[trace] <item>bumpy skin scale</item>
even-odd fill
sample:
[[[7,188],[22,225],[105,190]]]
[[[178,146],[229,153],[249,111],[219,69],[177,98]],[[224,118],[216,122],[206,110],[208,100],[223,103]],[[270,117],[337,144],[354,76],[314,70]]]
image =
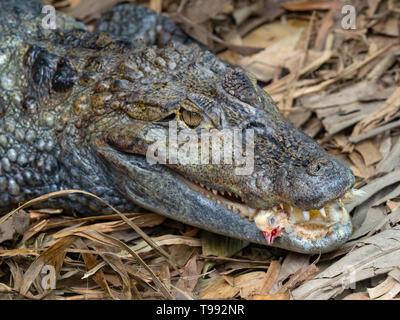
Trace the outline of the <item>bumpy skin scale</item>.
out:
[[[42,4],[32,1],[0,0],[0,210],[5,211],[25,201],[48,192],[74,188],[94,193],[122,211],[136,210],[138,206],[195,226],[229,236],[265,244],[265,239],[254,223],[194,190],[183,177],[222,191],[229,191],[241,196],[244,202],[255,208],[268,208],[282,201],[305,210],[320,208],[326,203],[342,196],[354,184],[354,176],[346,165],[327,153],[312,139],[292,126],[280,113],[269,96],[242,69],[229,66],[196,45],[186,45],[179,43],[189,41],[176,26],[146,9],[123,5],[104,15],[96,29],[121,34],[124,38],[105,33],[89,33],[83,25],[64,15],[57,14],[57,30],[47,30],[42,27]],[[182,119],[182,114],[189,111],[203,119],[192,131],[219,129],[255,129],[254,174],[245,176],[234,176],[235,164],[205,165],[150,165],[144,156],[151,142],[145,134],[152,129],[162,130],[168,134],[167,120],[176,117],[179,132],[189,129]],[[313,241],[283,233],[273,245],[286,249],[308,253],[325,252],[341,246],[351,232],[351,223],[336,225],[329,236]],[[110,213],[108,209],[95,200],[81,195],[72,195],[51,200],[45,204],[72,209],[82,214]],[[141,20],[129,27],[115,27],[119,18],[128,20],[126,12]],[[131,36],[142,29],[145,41],[130,42]],[[160,48],[148,46],[156,40],[163,45],[170,40],[174,43]],[[146,23],[146,28],[134,29],[141,21]]]

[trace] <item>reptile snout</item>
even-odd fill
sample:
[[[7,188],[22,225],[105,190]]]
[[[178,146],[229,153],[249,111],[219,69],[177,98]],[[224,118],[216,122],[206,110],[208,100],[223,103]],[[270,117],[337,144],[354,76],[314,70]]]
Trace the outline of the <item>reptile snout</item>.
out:
[[[278,179],[277,190],[281,199],[303,210],[318,209],[322,207],[327,203],[343,196],[353,185],[355,181],[353,173],[346,164],[332,155],[327,154],[322,157],[317,158],[304,167],[287,168],[281,171]]]

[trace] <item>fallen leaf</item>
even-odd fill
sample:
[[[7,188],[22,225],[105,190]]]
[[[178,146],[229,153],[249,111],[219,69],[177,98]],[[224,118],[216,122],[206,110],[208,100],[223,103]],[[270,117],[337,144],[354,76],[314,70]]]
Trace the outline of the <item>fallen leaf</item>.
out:
[[[24,234],[28,230],[29,226],[30,216],[27,212],[23,210],[19,210],[13,215],[8,219],[2,223],[0,223],[0,243],[9,240],[16,240],[17,237]]]
[[[343,292],[345,288],[359,281],[373,277],[380,274],[386,273],[400,265],[400,226],[396,226],[392,229],[384,231],[360,242],[363,246],[352,251],[320,273],[312,279],[307,281],[296,289],[292,291],[293,298],[297,300],[310,299],[319,299],[323,300],[332,298]]]

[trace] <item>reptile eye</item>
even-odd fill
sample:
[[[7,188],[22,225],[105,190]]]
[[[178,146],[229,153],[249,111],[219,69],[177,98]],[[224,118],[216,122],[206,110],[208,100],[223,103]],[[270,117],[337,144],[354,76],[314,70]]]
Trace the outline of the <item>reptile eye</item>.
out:
[[[187,126],[193,129],[199,126],[203,120],[203,119],[202,115],[196,112],[190,111],[183,109],[183,111],[181,113],[181,118],[185,123]]]

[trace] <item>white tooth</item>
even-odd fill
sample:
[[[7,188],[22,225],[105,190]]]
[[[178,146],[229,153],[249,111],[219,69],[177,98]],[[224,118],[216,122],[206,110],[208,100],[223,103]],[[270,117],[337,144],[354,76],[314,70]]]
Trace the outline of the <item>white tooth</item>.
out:
[[[280,203],[279,205],[282,211],[284,208],[283,203]]]
[[[219,200],[215,201],[219,204],[221,204],[221,201]]]
[[[327,217],[326,214],[325,210],[326,209],[323,208],[319,209],[321,215],[325,218]]]
[[[227,195],[232,196],[232,193],[230,192],[227,193],[229,194]]]
[[[200,185],[203,189],[204,187],[204,185],[200,183]]]
[[[224,195],[226,193],[224,191],[220,191],[221,195]]]
[[[218,194],[218,191],[213,189],[212,190],[213,194],[216,195]]]
[[[212,189],[210,187],[206,186],[206,189],[208,190]]]
[[[310,215],[309,211],[303,211],[303,215],[305,220],[308,221],[310,220]]]

